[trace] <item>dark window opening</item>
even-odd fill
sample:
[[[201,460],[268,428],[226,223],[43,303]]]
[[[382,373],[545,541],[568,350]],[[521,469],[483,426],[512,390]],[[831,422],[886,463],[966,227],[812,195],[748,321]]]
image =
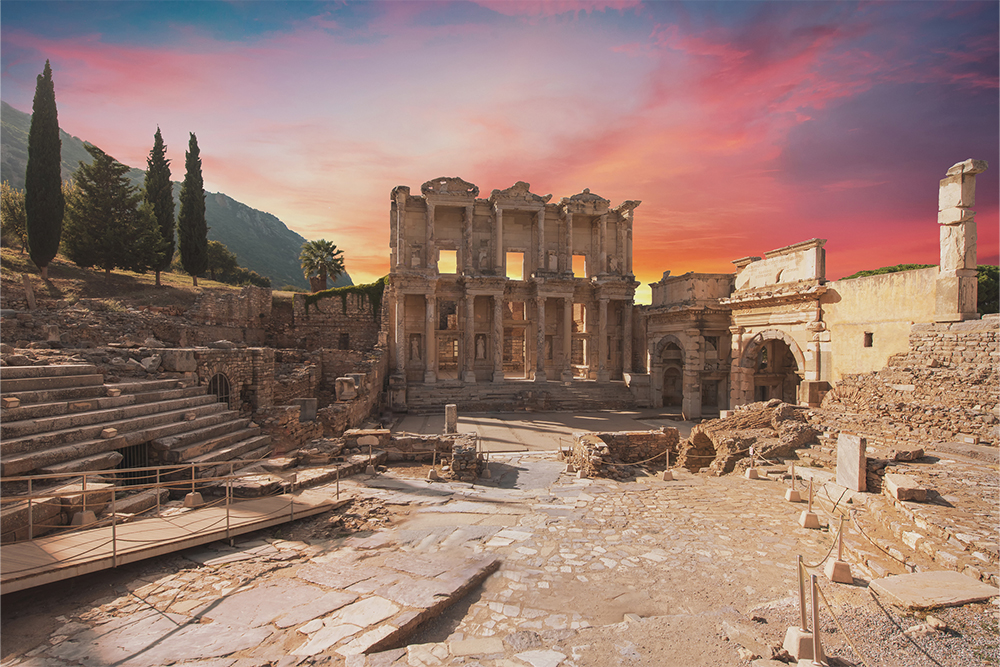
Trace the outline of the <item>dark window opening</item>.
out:
[[[340,350],[346,350],[350,349],[350,336],[348,332],[343,332],[339,334],[339,342],[338,340]]]
[[[146,470],[134,470],[132,469],[149,467],[149,443],[139,443],[139,444],[115,450],[123,456],[122,460],[116,467],[117,477],[123,486],[130,486],[151,483],[155,481],[155,472]]]
[[[865,332],[864,335],[864,344],[863,342],[864,347],[873,347],[873,332]]]

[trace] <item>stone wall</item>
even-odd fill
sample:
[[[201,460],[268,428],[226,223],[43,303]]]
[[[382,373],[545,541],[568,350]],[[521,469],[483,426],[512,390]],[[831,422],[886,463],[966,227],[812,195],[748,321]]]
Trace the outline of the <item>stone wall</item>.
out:
[[[257,412],[255,418],[263,433],[271,436],[271,446],[275,455],[281,454],[304,447],[308,443],[323,436],[323,423],[317,420],[300,422],[301,409],[300,405],[281,405],[266,408]]]
[[[192,348],[196,367],[194,372],[199,385],[208,385],[216,374],[223,374],[229,382],[229,406],[231,410],[254,411],[269,407],[274,404],[274,350],[269,348],[234,348],[228,349]]]
[[[385,378],[388,367],[388,358],[385,345],[379,345],[354,367],[354,373],[360,377],[361,382],[357,389],[357,396],[349,401],[339,401],[331,403],[320,409],[317,418],[324,424],[324,434],[328,437],[340,436],[348,429],[358,426],[371,416],[383,403]],[[338,367],[330,367],[324,362],[322,366],[323,385],[332,386],[331,375],[335,381],[337,376],[330,372]],[[324,350],[321,354],[326,355],[329,351]]]
[[[358,294],[349,294],[322,299],[306,308],[305,295],[295,293],[290,306],[283,300],[275,318],[269,322],[268,337],[272,345],[279,347],[292,347],[314,350],[322,348],[336,350],[369,350],[379,343],[379,336],[384,308],[375,313],[367,299]]]
[[[661,427],[660,429],[645,431],[604,432],[599,433],[581,432],[574,434],[574,445],[571,462],[574,467],[588,477],[625,477],[635,474],[635,470],[629,470],[629,464],[641,464],[654,468],[666,468],[665,453],[669,450],[672,454],[676,454],[679,441],[678,429],[671,427]]]
[[[847,430],[891,446],[898,441],[926,448],[933,443],[960,439],[962,435],[974,436],[984,443],[1000,444],[1000,416],[998,370],[998,328],[1000,316],[988,315],[982,319],[948,324],[916,324],[911,328],[908,353],[894,356],[886,367],[875,373],[846,376],[825,398],[821,409],[813,413],[813,421],[833,430]]]

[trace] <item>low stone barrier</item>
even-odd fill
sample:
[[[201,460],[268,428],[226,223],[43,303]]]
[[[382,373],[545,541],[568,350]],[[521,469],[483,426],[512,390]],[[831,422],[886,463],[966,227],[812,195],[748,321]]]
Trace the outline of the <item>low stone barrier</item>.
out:
[[[584,432],[574,433],[574,445],[571,461],[572,465],[585,476],[619,478],[630,477],[636,473],[632,466],[641,464],[648,467],[662,469],[666,467],[666,452],[676,455],[679,439],[678,429],[671,427],[661,427],[660,429],[645,431],[600,432],[602,433]]]

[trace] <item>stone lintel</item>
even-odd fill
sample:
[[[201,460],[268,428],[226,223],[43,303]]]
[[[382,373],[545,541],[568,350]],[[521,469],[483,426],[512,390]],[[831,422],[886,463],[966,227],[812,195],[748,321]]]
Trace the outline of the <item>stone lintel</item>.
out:
[[[814,238],[766,252],[765,257],[769,258],[799,252],[813,248],[822,248],[828,240],[825,239]]]
[[[947,175],[965,174],[974,175],[984,172],[988,169],[988,163],[984,160],[968,159],[962,162],[957,163],[947,170]]]

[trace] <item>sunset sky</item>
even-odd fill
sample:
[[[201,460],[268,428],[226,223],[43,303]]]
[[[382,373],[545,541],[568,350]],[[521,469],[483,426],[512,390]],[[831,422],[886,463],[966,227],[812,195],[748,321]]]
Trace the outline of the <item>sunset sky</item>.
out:
[[[992,168],[978,178],[979,263],[998,263],[998,145],[998,2],[954,2],[652,2],[597,0],[438,2],[4,2],[0,3],[1,98],[29,113],[36,79],[47,58],[53,67],[60,126],[132,166],[143,168],[157,125],[162,129],[175,180],[181,180],[189,131],[198,135],[206,187],[277,216],[307,239],[326,238],[342,248],[354,282],[367,282],[387,273],[389,192],[396,185],[418,186],[437,176],[458,176],[479,185],[482,195],[524,179],[535,193],[565,197],[589,188],[613,203],[637,198],[634,263],[643,302],[664,270],[732,272],[731,260],[815,237],[827,238],[827,278],[895,263],[938,263],[937,184],[951,165],[968,158],[986,159]]]

